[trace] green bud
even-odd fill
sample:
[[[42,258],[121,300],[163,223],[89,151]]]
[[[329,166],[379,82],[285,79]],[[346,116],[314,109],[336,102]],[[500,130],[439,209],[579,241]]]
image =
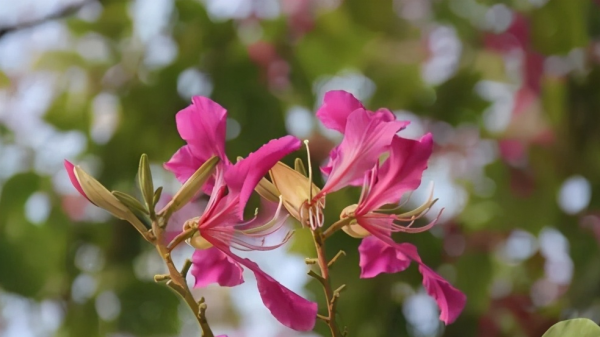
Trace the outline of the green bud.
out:
[[[154,192],[153,203],[153,207],[157,207],[156,206],[160,199],[162,193],[163,187],[161,186],[157,188],[158,189]]]
[[[191,200],[211,176],[216,166],[220,160],[218,156],[213,156],[202,165],[183,185],[167,206],[168,212],[173,213],[180,209]]]
[[[150,215],[153,216],[154,212],[154,207],[153,209],[154,201],[154,191],[151,172],[150,167],[148,160],[148,156],[146,154],[142,154],[139,165],[138,176],[139,182],[139,186],[141,190],[143,198],[145,202]]]
[[[76,177],[89,200],[93,202],[97,206],[107,211],[116,217],[130,222],[140,233],[144,234],[143,232],[145,227],[141,221],[136,217],[130,209],[126,206],[109,191],[104,186],[78,166],[75,166],[74,169]]]
[[[132,196],[122,192],[118,191],[112,191],[112,193],[120,202],[126,206],[131,210],[134,209],[139,211],[145,214],[148,214],[148,210],[135,198]]]

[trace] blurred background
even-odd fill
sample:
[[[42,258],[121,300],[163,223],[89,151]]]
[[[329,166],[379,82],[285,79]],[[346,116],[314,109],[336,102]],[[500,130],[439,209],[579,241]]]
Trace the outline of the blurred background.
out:
[[[351,336],[418,336],[539,337],[555,321],[575,317],[600,318],[600,1],[572,0],[345,0],[51,0],[0,1],[0,335],[12,337],[63,336],[199,336],[199,330],[187,307],[167,288],[152,281],[153,275],[163,271],[159,257],[128,224],[91,205],[72,188],[62,165],[64,157],[80,164],[109,188],[134,193],[138,156],[149,153],[156,183],[172,194],[180,184],[161,166],[183,143],[176,131],[174,114],[189,104],[191,95],[207,95],[228,109],[227,148],[230,159],[249,153],[270,139],[288,134],[310,140],[315,169],[340,138],[324,128],[313,115],[326,91],[339,88],[352,92],[372,110],[385,106],[412,123],[401,135],[412,139],[432,131],[436,144],[422,188],[413,195],[414,206],[424,200],[427,183],[434,180],[438,208],[445,207],[441,222],[428,233],[396,236],[396,240],[416,243],[425,262],[467,294],[467,308],[455,323],[446,327],[439,323],[437,307],[423,290],[417,269],[360,281],[356,240],[338,233],[327,246],[330,257],[343,248],[349,255],[338,261],[332,273],[334,284],[348,284],[339,302],[340,324],[347,326]],[[298,333],[281,326],[262,305],[251,274],[245,284],[231,289],[212,287],[196,291],[207,298],[209,319],[214,331],[232,336],[329,336],[326,326],[318,321],[315,333]],[[307,230],[298,230],[292,242],[276,252],[250,255],[266,270],[291,289],[322,303],[322,289],[307,277],[303,258],[314,254]],[[358,191],[346,190],[328,198],[327,216],[334,220],[345,206],[357,202]],[[179,264],[193,251],[182,247],[175,257]]]

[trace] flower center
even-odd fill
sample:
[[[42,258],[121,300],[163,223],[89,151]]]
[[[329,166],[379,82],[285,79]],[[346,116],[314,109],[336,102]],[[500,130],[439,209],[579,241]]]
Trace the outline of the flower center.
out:
[[[355,218],[350,223],[342,228],[342,230],[352,237],[357,238],[363,238],[371,234],[356,222]],[[355,212],[358,206],[357,204],[353,204],[344,208],[340,215],[340,219],[354,218]]]
[[[325,198],[321,198],[314,201],[305,200],[300,207],[299,213],[300,219],[303,225],[308,226],[313,230],[323,226],[324,220],[323,208],[325,207]]]
[[[191,238],[187,239],[186,242],[191,246],[196,249],[202,250],[207,249],[212,247],[213,245],[200,235],[200,230],[198,229]],[[183,226],[184,231],[189,229],[193,227],[198,227],[198,222],[200,217],[195,217],[185,222]]]

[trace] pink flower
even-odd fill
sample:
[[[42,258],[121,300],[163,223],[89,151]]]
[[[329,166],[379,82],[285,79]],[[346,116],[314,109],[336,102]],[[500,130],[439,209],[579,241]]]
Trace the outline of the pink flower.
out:
[[[380,109],[375,112],[366,110],[360,102],[352,95],[343,91],[330,91],[325,94],[323,106],[317,112],[317,117],[329,128],[343,133],[344,137],[340,145],[333,149],[330,154],[330,162],[321,170],[329,176],[327,182],[316,198],[320,197],[349,185],[361,185],[365,172],[369,170],[378,162],[379,158],[389,147],[395,134],[406,127],[410,123],[406,121],[396,121],[395,115],[386,109]]]
[[[228,166],[231,164],[225,153],[225,138],[227,111],[217,103],[205,97],[197,96],[192,97],[192,104],[177,113],[176,118],[177,128],[180,135],[188,144],[180,148],[164,166],[168,170],[174,173],[178,180],[183,183],[205,162],[214,155],[217,155],[221,160],[220,166]],[[213,182],[209,181],[205,186],[204,191],[209,193],[212,188]]]
[[[320,190],[309,181],[311,177],[307,178],[283,164],[279,164],[270,171],[273,184],[280,193],[289,212],[304,224],[314,229],[323,225],[323,216],[322,209],[325,204],[325,198],[328,193],[334,192],[346,186],[362,184],[365,173],[378,163],[381,155],[388,151],[395,134],[409,124],[405,121],[396,121],[394,116],[388,109],[381,109],[375,112],[366,110],[360,102],[349,93],[342,91],[329,91],[324,98],[324,104],[317,112],[317,116],[327,127],[343,133],[344,137],[340,145],[331,151],[329,163],[322,170],[328,177],[326,184]]]
[[[261,270],[257,264],[248,259],[239,257],[231,251],[231,247],[247,250],[268,250],[277,248],[287,241],[288,235],[280,243],[270,246],[264,245],[264,239],[282,225],[286,217],[280,217],[278,206],[272,221],[266,224],[259,216],[248,222],[243,222],[243,211],[250,195],[260,180],[277,161],[290,152],[300,148],[300,142],[293,137],[287,136],[270,142],[234,165],[218,168],[214,187],[204,213],[186,226],[194,226],[198,228],[198,234],[191,239],[191,244],[199,249],[193,254],[193,265],[191,273],[196,277],[196,288],[212,283],[217,283],[223,286],[234,286],[243,283],[242,271],[243,266],[253,272],[257,280],[258,289],[264,304],[280,322],[290,328],[301,331],[312,330],[316,321],[317,305],[303,298],[286,288]]]
[[[270,168],[283,157],[300,147],[300,141],[294,137],[288,136],[271,141],[244,159],[233,165],[225,155],[225,134],[226,110],[216,103],[205,97],[193,97],[193,104],[177,114],[177,127],[181,136],[187,143],[165,164],[165,168],[172,171],[180,181],[184,182],[205,162],[215,154],[222,159],[215,172],[214,179],[203,189],[211,195],[203,214],[186,222],[185,227],[193,226],[199,230],[188,242],[197,249],[192,256],[193,265],[191,272],[195,277],[195,287],[202,287],[214,283],[224,286],[235,286],[244,282],[242,272],[244,267],[253,272],[256,278],[259,291],[264,304],[281,323],[293,329],[304,331],[311,330],[315,323],[318,305],[301,297],[283,286],[261,270],[257,264],[234,254],[230,248],[245,250],[270,250],[279,247],[289,239],[288,235],[275,245],[268,245],[264,242],[268,236],[281,227],[287,215],[281,215],[279,207],[267,204],[259,215],[250,221],[244,221],[243,214],[247,201],[258,183]]]
[[[377,163],[365,180],[362,194],[358,204],[347,207],[342,214],[342,218],[351,218],[351,223],[343,229],[353,237],[363,237],[359,250],[360,256],[361,278],[371,278],[381,273],[394,273],[402,271],[413,261],[419,264],[419,270],[423,276],[423,284],[429,295],[435,299],[440,309],[440,319],[447,324],[453,322],[464,308],[466,301],[465,295],[451,285],[422,262],[415,246],[407,243],[398,244],[392,240],[390,234],[394,232],[415,233],[425,231],[435,224],[435,220],[425,227],[411,228],[412,223],[429,209],[432,204],[431,199],[415,211],[401,214],[380,208],[387,204],[397,204],[404,193],[416,189],[420,184],[423,171],[427,168],[427,161],[432,152],[432,137],[429,133],[417,141],[394,137],[391,145],[390,156],[380,169]],[[400,225],[402,221],[410,222],[410,225]]]

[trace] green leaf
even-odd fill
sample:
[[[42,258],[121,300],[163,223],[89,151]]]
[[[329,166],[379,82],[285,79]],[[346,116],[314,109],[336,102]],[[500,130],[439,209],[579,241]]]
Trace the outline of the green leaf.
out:
[[[552,326],[542,337],[600,337],[600,327],[594,322],[588,319],[584,318],[573,319],[559,322]]]

